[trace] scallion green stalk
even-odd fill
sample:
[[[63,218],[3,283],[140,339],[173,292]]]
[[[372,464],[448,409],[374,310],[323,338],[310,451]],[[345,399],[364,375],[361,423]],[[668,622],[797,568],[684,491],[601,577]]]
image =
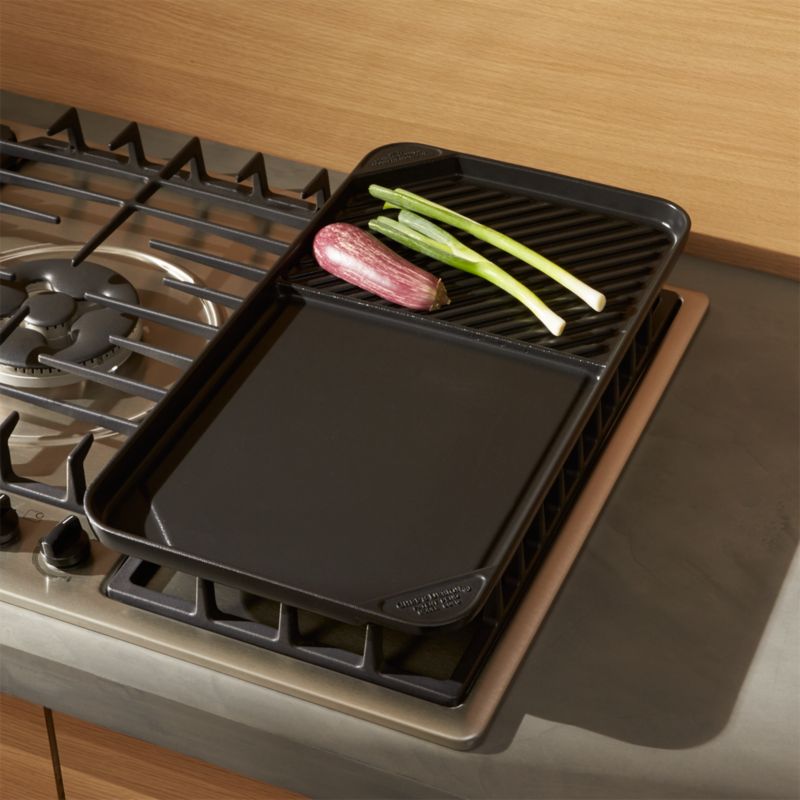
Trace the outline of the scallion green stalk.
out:
[[[527,307],[555,337],[562,334],[566,322],[548,307],[537,295],[498,266],[485,259],[429,220],[404,210],[399,221],[383,216],[368,221],[370,229],[414,250],[451,266],[482,278],[502,289]]]
[[[596,311],[602,311],[606,302],[605,296],[592,288],[550,260],[508,236],[496,230],[404,189],[400,188],[393,190],[374,184],[368,188],[371,195],[384,201],[387,207],[395,207],[420,214],[447,224],[464,231],[510,254],[536,268],[572,292]]]

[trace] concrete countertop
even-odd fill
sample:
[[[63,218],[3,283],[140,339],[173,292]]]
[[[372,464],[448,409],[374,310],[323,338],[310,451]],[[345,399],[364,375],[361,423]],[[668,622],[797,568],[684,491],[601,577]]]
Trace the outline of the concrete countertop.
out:
[[[798,557],[798,284],[765,275],[684,256],[670,282],[709,294],[712,308],[612,496],[481,746],[469,753],[454,752],[190,664],[10,606],[1,609],[2,690],[315,797],[603,797],[794,797],[800,789],[800,644],[797,622],[800,605],[800,561]]]

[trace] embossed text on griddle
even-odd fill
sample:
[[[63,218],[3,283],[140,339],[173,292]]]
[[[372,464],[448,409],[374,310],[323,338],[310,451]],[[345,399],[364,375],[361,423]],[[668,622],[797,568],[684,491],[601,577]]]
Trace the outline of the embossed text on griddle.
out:
[[[461,605],[463,594],[471,592],[473,590],[467,583],[424,593],[402,600],[396,601],[395,605],[396,609],[407,609],[421,616]]]
[[[369,162],[369,167],[382,167],[405,161],[432,156],[437,154],[441,151],[421,149],[412,150],[396,151],[380,155]]]

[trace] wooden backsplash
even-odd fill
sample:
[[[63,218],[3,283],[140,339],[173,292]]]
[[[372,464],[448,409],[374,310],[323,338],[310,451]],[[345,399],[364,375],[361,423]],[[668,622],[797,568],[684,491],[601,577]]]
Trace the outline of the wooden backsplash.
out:
[[[285,0],[141,0],[125,4],[95,0],[1,0],[0,5],[0,80],[5,89],[216,139],[347,171],[373,146],[396,140],[421,141],[666,196],[686,208],[694,220],[689,251],[787,275],[800,276],[800,182],[799,5],[796,0],[735,1],[683,0],[493,0]]]

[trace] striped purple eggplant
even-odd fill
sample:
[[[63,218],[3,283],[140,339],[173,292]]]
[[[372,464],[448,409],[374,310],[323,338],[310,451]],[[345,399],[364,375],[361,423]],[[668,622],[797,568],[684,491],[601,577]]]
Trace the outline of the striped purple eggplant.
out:
[[[443,283],[439,278],[407,261],[370,234],[353,225],[345,223],[332,223],[319,230],[314,239],[314,254],[319,265],[328,272],[352,284],[392,302],[410,309],[430,311],[450,303]]]

